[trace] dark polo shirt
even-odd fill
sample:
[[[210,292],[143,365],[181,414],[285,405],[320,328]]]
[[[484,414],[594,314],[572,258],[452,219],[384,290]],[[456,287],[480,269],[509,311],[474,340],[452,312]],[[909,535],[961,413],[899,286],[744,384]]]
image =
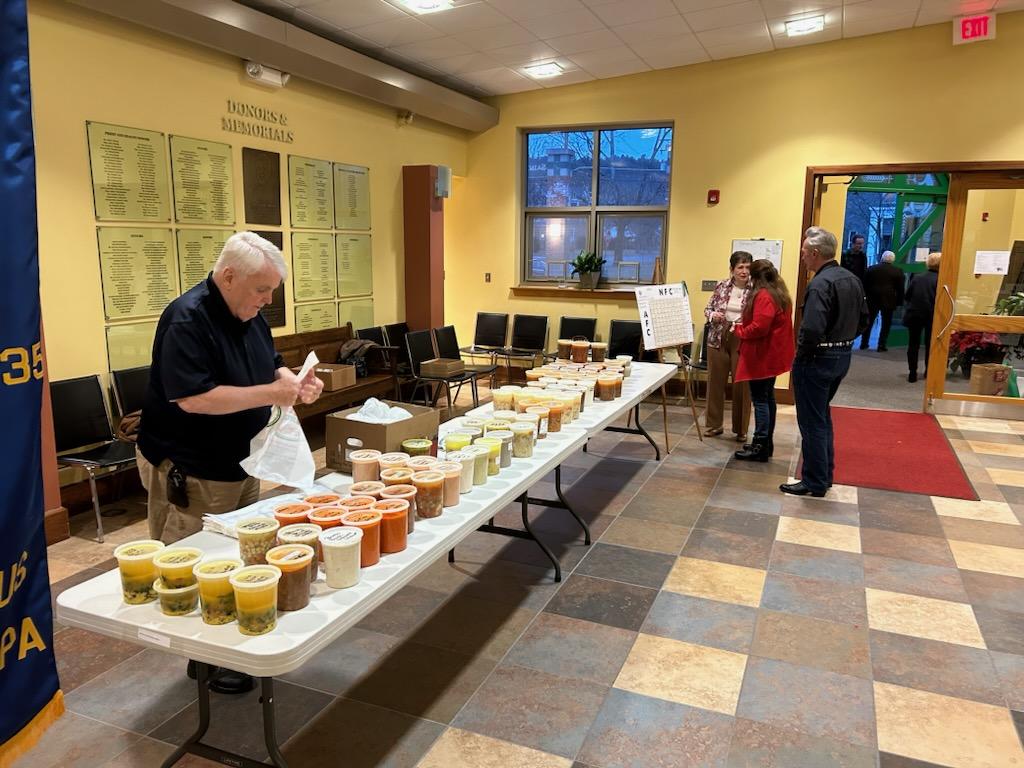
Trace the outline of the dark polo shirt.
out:
[[[240,481],[248,477],[238,463],[249,454],[250,440],[269,422],[271,407],[261,407],[224,415],[189,414],[172,401],[204,393],[222,385],[243,387],[274,382],[276,369],[284,364],[275,352],[269,326],[260,314],[245,323],[232,315],[211,275],[171,303],[164,311],[158,324],[153,349],[149,385],[142,412],[138,445],[144,457],[155,467],[168,458],[189,476],[216,481]]]

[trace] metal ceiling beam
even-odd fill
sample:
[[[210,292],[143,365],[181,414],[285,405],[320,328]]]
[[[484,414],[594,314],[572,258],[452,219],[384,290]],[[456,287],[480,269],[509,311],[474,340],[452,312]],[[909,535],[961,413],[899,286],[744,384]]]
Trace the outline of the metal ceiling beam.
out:
[[[460,93],[364,55],[286,22],[229,0],[70,0],[77,5],[280,70],[301,78],[365,98],[402,111],[407,111],[469,131],[480,132],[498,124],[498,112],[495,108]]]

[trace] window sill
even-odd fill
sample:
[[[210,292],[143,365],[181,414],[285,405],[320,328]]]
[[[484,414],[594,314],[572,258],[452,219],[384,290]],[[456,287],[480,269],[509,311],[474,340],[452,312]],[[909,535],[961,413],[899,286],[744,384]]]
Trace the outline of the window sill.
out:
[[[554,286],[524,284],[511,287],[512,296],[523,297],[533,297],[574,300],[633,300],[636,292],[631,288],[613,288],[583,289],[572,287],[561,288]]]

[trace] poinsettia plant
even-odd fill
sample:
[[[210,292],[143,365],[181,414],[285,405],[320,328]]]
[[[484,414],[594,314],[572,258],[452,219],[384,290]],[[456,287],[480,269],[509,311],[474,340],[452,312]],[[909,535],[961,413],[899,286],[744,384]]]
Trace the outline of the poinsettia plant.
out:
[[[973,362],[1001,362],[1005,353],[1005,347],[998,334],[990,332],[974,331],[958,331],[952,333],[950,339],[950,352],[949,367],[951,371],[956,371],[958,367],[963,371],[964,375],[968,375]]]

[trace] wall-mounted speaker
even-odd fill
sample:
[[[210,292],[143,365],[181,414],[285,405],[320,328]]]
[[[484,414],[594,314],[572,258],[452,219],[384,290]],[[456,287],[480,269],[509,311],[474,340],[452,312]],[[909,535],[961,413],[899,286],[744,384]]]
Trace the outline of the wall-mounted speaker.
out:
[[[437,166],[437,173],[435,187],[435,197],[447,198],[451,196],[451,192],[452,172],[450,167],[444,166]]]

